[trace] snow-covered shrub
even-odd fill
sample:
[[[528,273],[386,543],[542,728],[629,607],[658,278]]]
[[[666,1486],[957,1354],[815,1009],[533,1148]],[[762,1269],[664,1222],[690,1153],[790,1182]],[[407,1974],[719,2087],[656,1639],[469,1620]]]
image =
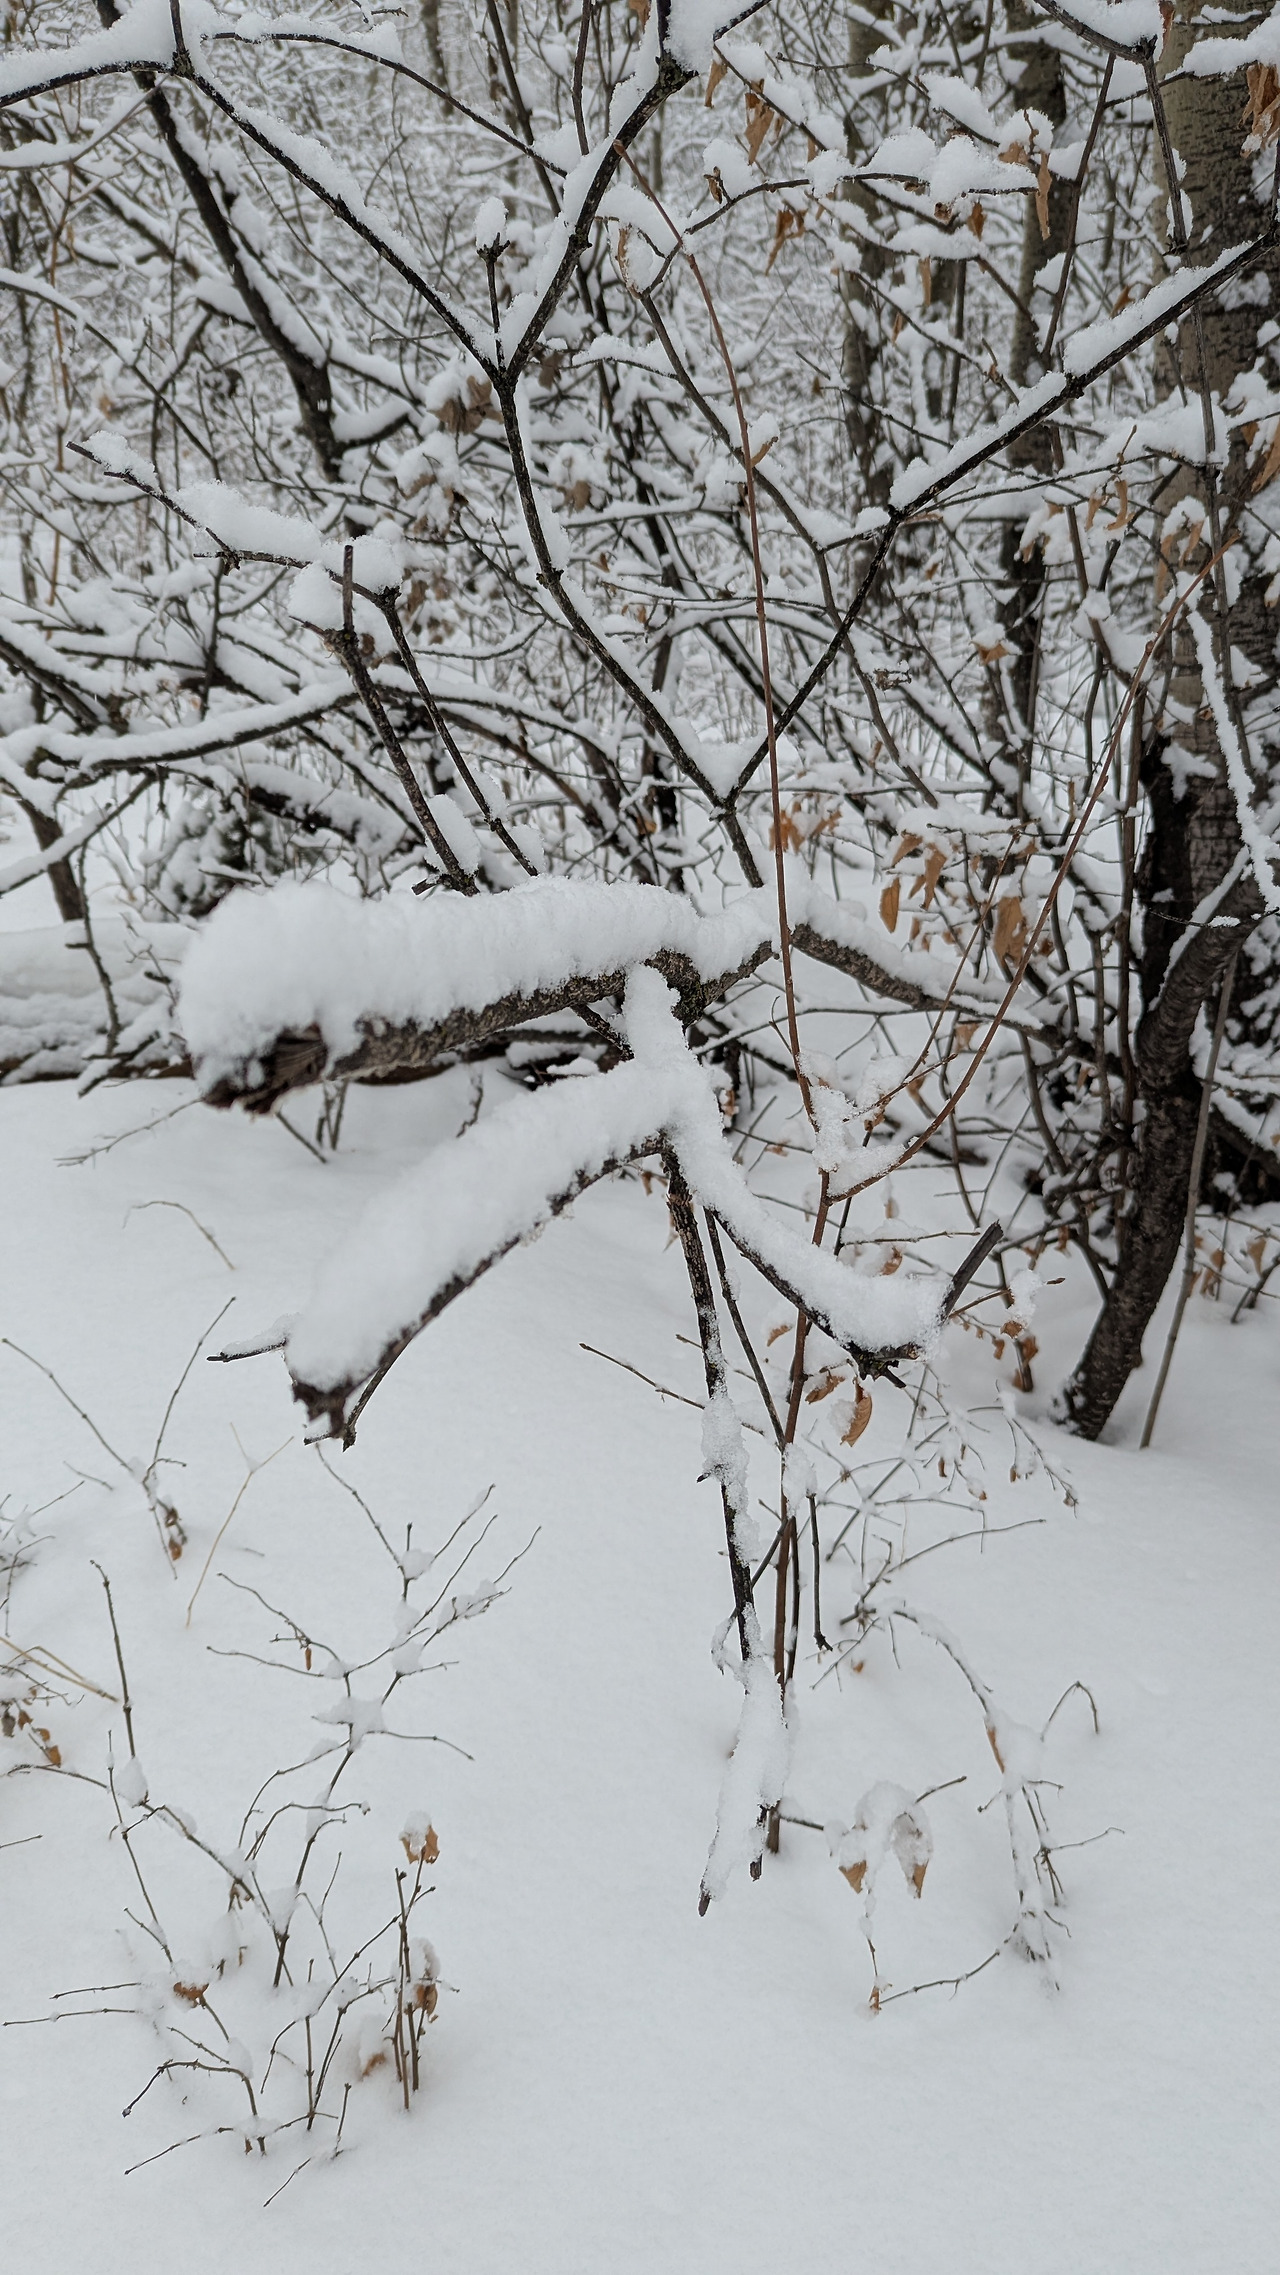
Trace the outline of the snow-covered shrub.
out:
[[[803,1576],[817,1612],[829,1463],[859,1443],[878,1397],[918,1390],[954,1312],[1033,1390],[1032,1297],[1042,1259],[1070,1248],[1104,1301],[1065,1411],[1096,1436],[1129,1376],[1207,1179],[1251,1177],[1272,1207],[1275,673],[1273,328],[1260,317],[1276,261],[1267,34],[1204,39],[1147,0],[1028,21],[887,6],[853,28],[840,8],[714,10],[695,0],[559,12],[443,7],[401,26],[337,4],[311,18],[139,0],[54,13],[0,65],[0,102],[19,127],[7,480],[18,538],[0,609],[7,701],[3,778],[38,842],[0,887],[48,874],[67,922],[83,918],[89,849],[138,907],[204,921],[182,967],[180,1020],[203,1096],[263,1112],[318,1082],[401,1079],[490,1058],[520,1084],[373,1200],[294,1317],[220,1355],[281,1348],[312,1435],[349,1438],[390,1366],[472,1284],[607,1174],[661,1178],[696,1317],[705,1391],[704,1464],[720,1490],[731,1601],[717,1650],[743,1684],[743,1716],[701,1894],[779,1838]],[[894,1228],[887,1181],[931,1163],[947,1184],[936,1222]],[[1024,1922],[1035,1912],[1019,1798],[1048,1854],[1030,1776],[1002,1761]],[[757,1346],[759,1288],[785,1307],[781,1375]],[[751,1476],[746,1418],[778,1457],[773,1501]],[[90,280],[73,264],[80,208],[94,214]],[[754,1409],[744,1418],[726,1352],[738,1344]],[[795,1190],[769,1194],[769,1159],[796,1166]],[[74,321],[82,352],[38,350]],[[860,1596],[851,1619],[908,1620]],[[114,1012],[102,1054],[126,1069]]]
[[[360,1764],[374,1742],[450,1743],[416,1728],[411,1692],[416,1676],[439,1669],[443,1638],[487,1611],[505,1591],[506,1570],[491,1582],[465,1584],[467,1570],[494,1520],[478,1522],[487,1494],[459,1520],[437,1556],[414,1546],[412,1526],[398,1549],[358,1494],[354,1496],[394,1573],[394,1610],[379,1646],[321,1638],[253,1586],[229,1580],[254,1607],[254,1626],[219,1652],[303,1678],[317,1737],[301,1757],[279,1760],[229,1814],[225,1777],[208,1809],[196,1791],[158,1792],[144,1764],[148,1730],[165,1717],[165,1700],[130,1685],[128,1644],[107,1574],[100,1575],[120,1686],[108,1700],[106,1763],[94,1764],[82,1730],[65,1758],[43,1715],[96,1687],[47,1653],[15,1652],[10,1676],[0,1675],[0,1734],[16,1743],[6,1774],[52,1771],[100,1793],[99,1836],[112,1836],[128,1858],[128,1900],[119,1932],[130,1973],[104,1992],[91,1986],[59,1990],[50,2017],[134,2014],[156,2039],[154,2067],[123,2113],[143,2108],[157,2146],[137,2161],[221,2133],[260,2153],[295,2141],[303,2161],[341,2149],[351,2090],[384,2076],[405,2108],[419,2088],[442,1985],[439,1959],[422,1926],[441,1843],[428,1811],[410,1811],[401,1824],[359,1791]],[[296,1747],[295,1715],[280,1715],[275,1743]],[[92,1855],[93,1811],[88,1811],[79,1848]]]

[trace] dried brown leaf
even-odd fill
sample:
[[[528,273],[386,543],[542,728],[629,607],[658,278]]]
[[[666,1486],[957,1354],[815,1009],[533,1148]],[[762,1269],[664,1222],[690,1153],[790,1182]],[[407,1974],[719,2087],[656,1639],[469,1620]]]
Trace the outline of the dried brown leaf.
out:
[[[429,1822],[424,1831],[401,1834],[401,1841],[410,1862],[434,1864],[439,1856],[439,1841],[434,1828]]]
[[[842,1371],[831,1367],[825,1367],[815,1380],[813,1386],[806,1392],[806,1403],[817,1403],[831,1395],[846,1379]]]
[[[1007,894],[997,904],[993,935],[993,952],[1000,962],[1016,962],[1025,950],[1027,937],[1026,921],[1020,897],[1016,894]]]
[[[865,1431],[872,1417],[873,1403],[870,1393],[859,1383],[857,1389],[852,1411],[848,1424],[841,1436],[841,1442],[851,1446],[857,1442]]]
[[[754,164],[776,115],[771,107],[764,100],[761,92],[755,88],[748,88],[745,99],[746,115],[745,136],[749,160]]]
[[[1277,419],[1269,447],[1252,485],[1255,494],[1268,486],[1280,471],[1280,420]]]
[[[1244,153],[1252,153],[1271,146],[1280,138],[1280,74],[1273,63],[1253,63],[1246,68],[1247,99],[1241,116],[1249,131],[1243,146]]]
[[[804,233],[806,224],[806,214],[784,205],[779,211],[776,220],[774,237],[766,265],[766,274],[770,271],[783,245],[791,235],[798,236]]]
[[[946,865],[947,851],[930,845],[925,856],[922,879],[924,890],[923,906],[927,910],[931,907],[937,884]]]

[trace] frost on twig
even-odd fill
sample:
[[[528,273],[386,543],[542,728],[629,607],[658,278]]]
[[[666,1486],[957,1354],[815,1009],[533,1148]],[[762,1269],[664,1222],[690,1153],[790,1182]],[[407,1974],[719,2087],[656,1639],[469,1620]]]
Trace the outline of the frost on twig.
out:
[[[723,1895],[733,1871],[744,1864],[758,1870],[763,1851],[767,1813],[778,1804],[785,1790],[792,1749],[782,1700],[771,1660],[762,1647],[757,1629],[746,1660],[736,1670],[743,1685],[743,1699],[732,1751],[721,1784],[716,1811],[716,1829],[702,1877],[699,1906],[704,1912],[710,1903]]]

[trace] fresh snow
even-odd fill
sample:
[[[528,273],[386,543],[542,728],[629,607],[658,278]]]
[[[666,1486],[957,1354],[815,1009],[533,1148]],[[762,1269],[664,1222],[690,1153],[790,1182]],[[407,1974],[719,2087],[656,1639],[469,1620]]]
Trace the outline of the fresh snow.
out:
[[[0,931],[0,1082],[41,1080],[78,1074],[106,1044],[106,1010],[103,989],[82,923]],[[107,916],[94,923],[93,946],[110,980],[122,1034],[140,1042],[144,1028],[159,1036],[170,1025],[171,992],[190,935],[178,926]]]
[[[945,1282],[903,1271],[889,1277],[862,1277],[778,1219],[753,1193],[724,1139],[712,1080],[690,1053],[674,1013],[674,997],[659,974],[641,966],[628,980],[624,1026],[635,1058],[608,1073],[572,1079],[499,1108],[447,1145],[437,1147],[369,1205],[341,1246],[321,1266],[313,1293],[289,1334],[285,1351],[291,1373],[340,1429],[349,1400],[332,1396],[365,1381],[421,1323],[520,1240],[532,1236],[606,1168],[652,1152],[665,1138],[681,1162],[691,1189],[783,1285],[804,1290],[810,1314],[843,1346],[873,1351],[930,1345],[936,1331]]]
[[[268,892],[231,893],[202,929],[184,966],[181,1019],[204,1089],[248,1068],[281,1032],[318,1028],[333,1064],[354,1048],[367,1021],[431,1027],[456,1009],[479,1009],[512,995],[531,996],[572,976],[616,975],[664,951],[687,957],[705,980],[735,971],[778,932],[775,888],[744,892],[721,909],[701,914],[689,898],[647,886],[547,878],[483,900],[437,895],[424,904],[405,892],[365,902],[326,883],[284,882]],[[935,951],[897,949],[881,927],[868,924],[861,904],[835,901],[796,863],[788,870],[788,916],[942,998],[957,985],[956,963]],[[959,1001],[991,1001],[997,990],[966,972],[956,994]]]
[[[1132,1384],[1108,1447],[1040,1435],[1080,1496],[1073,1513],[1038,1485],[1006,1486],[992,1457],[990,1522],[1025,1528],[937,1553],[913,1569],[912,1603],[961,1639],[1006,1719],[1035,1732],[1072,1679],[1090,1683],[1102,1735],[1078,1695],[1063,1705],[1044,1748],[1054,1826],[1069,1894],[1056,1988],[1010,1956],[967,1983],[869,2011],[863,1903],[837,1871],[824,1833],[962,1774],[922,1804],[935,1850],[917,1903],[896,1860],[877,1882],[873,1925],[881,1980],[896,1990],[977,1964],[1006,1929],[1012,1882],[982,1715],[952,1663],[919,1632],[869,1646],[861,1674],[826,1680],[802,1640],[789,1806],[824,1829],[787,1828],[758,1885],[740,1870],[701,1920],[696,1901],[742,1692],[707,1652],[729,1606],[717,1489],[699,1484],[701,1417],[578,1346],[594,1344],[700,1404],[685,1287],[661,1197],[610,1185],[464,1297],[399,1363],[337,1472],[357,1485],[391,1538],[431,1551],[490,1482],[499,1523],[473,1566],[478,1590],[537,1532],[500,1602],[459,1629],[417,1723],[467,1750],[364,1738],[359,1786],[374,1808],[342,1837],[356,1900],[378,1919],[401,1840],[425,1812],[441,1841],[425,1918],[442,1985],[423,2092],[407,2118],[376,2073],[353,2094],[344,2156],[313,2161],[264,2209],[307,2152],[280,2144],[265,2161],[219,2139],[122,2174],[192,2128],[176,2088],[159,2086],[123,2121],[155,2060],[147,2022],[114,2015],[0,2032],[8,2247],[23,2265],[117,2274],[178,2260],[193,2275],[343,2275],[416,2247],[468,2275],[689,2275],[796,2264],[834,2275],[856,2257],[898,2275],[937,2265],[949,2274],[1271,2275],[1276,2217],[1276,1839],[1267,1803],[1277,1717],[1273,1322],[1193,1303],[1153,1451],[1135,1451],[1147,1377]],[[109,1690],[117,1681],[94,1558],[111,1574],[133,1696],[141,1779],[227,1854],[260,1776],[318,1742],[307,1686],[224,1651],[260,1651],[272,1624],[217,1574],[248,1583],[354,1657],[401,1584],[356,1506],[301,1445],[278,1358],[194,1370],[175,1408],[163,1472],[192,1537],[174,1581],[141,1496],[42,1377],[1,1348],[9,1520],[75,1486],[35,1520],[8,1627]],[[466,1116],[465,1074],[402,1091],[353,1094],[342,1152],[322,1167],[275,1124],[211,1115],[181,1082],[80,1097],[64,1082],[0,1096],[7,1175],[24,1205],[5,1214],[0,1329],[47,1363],[123,1454],[145,1458],[186,1355],[231,1294],[226,1329],[280,1307],[375,1189]],[[103,1795],[47,1773],[4,1783],[5,2018],[47,2015],[56,1992],[137,1975],[136,1893]],[[68,1684],[47,1715],[69,1766],[99,1776],[120,1711]],[[1079,1346],[1089,1290],[1075,1281],[1043,1298],[1037,1321],[1050,1382]],[[231,1920],[195,1869],[164,1887],[193,1943]],[[286,1447],[249,1485],[186,1626],[185,1604],[246,1472],[232,1428],[252,1462]],[[949,1338],[954,1392],[981,1404],[991,1382],[965,1339]],[[884,1389],[873,1429],[900,1436],[906,1406]],[[78,1171],[55,1161],[154,1121]],[[903,1213],[927,1207],[935,1172],[903,1183]],[[828,1616],[848,1608],[848,1581],[828,1581]]]

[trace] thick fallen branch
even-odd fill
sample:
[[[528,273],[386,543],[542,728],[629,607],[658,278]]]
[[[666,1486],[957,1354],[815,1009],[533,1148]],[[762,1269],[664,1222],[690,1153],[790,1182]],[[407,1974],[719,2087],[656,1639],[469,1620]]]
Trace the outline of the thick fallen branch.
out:
[[[771,1283],[872,1375],[917,1352],[934,1335],[951,1297],[948,1283],[935,1276],[863,1277],[780,1222],[752,1192],[725,1141],[712,1078],[689,1051],[670,991],[659,974],[642,965],[627,980],[624,1023],[633,1059],[606,1074],[573,1079],[505,1106],[429,1156],[373,1202],[319,1272],[307,1309],[260,1340],[219,1354],[227,1359],[281,1347],[315,1435],[349,1435],[373,1388],[416,1335],[517,1244],[533,1236],[587,1187],[623,1164],[663,1148],[677,1160],[689,1188]]]
[[[629,970],[649,962],[675,987],[685,1025],[777,952],[777,910],[772,890],[749,891],[720,911],[701,916],[688,899],[649,886],[542,881],[492,898],[359,902],[326,886],[285,884],[268,894],[231,896],[192,947],[184,969],[180,1016],[204,1095],[211,1104],[265,1111],[288,1092],[327,1077],[374,1077],[423,1072],[514,1027],[621,995]],[[821,893],[799,869],[789,886],[794,947],[895,1002],[934,1011],[946,1001],[981,1015],[992,1007],[987,986],[931,952],[897,950],[855,907]]]

